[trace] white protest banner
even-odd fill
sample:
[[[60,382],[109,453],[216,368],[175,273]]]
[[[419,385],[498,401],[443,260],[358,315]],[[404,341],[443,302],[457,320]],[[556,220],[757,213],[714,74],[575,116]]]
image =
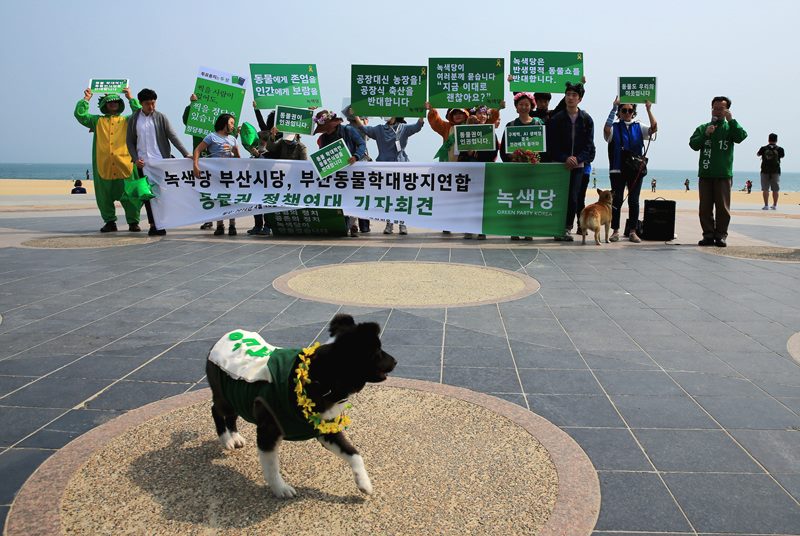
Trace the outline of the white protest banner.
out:
[[[208,221],[239,217],[250,214],[276,212],[301,208],[325,208],[342,209],[345,214],[362,218],[404,220],[408,226],[476,233],[535,236],[552,236],[563,233],[569,180],[568,173],[561,164],[499,164],[465,163],[358,162],[321,179],[310,161],[221,158],[200,159],[201,178],[194,177],[190,159],[150,160],[144,169],[156,196],[151,202],[157,228],[172,228]]]

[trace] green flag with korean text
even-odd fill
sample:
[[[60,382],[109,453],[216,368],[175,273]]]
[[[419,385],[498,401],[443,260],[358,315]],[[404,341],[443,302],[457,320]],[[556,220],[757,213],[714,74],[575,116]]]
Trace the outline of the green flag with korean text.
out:
[[[581,82],[585,73],[583,68],[584,56],[582,52],[517,51],[511,51],[510,56],[510,64],[509,73],[513,78],[509,85],[511,92],[519,92],[523,91],[536,92],[564,93],[566,82],[574,84]]]
[[[360,116],[383,117],[424,117],[427,97],[427,67],[419,66],[355,65],[351,65],[351,103],[354,113]]]
[[[494,108],[499,108],[504,94],[504,58],[429,58],[428,83],[428,99],[432,107],[437,108],[469,107],[483,105]]]
[[[201,138],[215,131],[214,126],[217,119],[222,113],[229,113],[234,116],[236,124],[239,124],[239,120],[246,90],[244,86],[246,78],[235,74],[204,67],[200,67],[194,90],[198,100],[191,103],[185,130],[186,134]]]

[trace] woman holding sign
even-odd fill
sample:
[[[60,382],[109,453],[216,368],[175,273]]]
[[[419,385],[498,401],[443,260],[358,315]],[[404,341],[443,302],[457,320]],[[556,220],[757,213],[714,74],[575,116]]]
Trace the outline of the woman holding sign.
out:
[[[644,139],[650,140],[657,130],[657,123],[651,111],[651,103],[647,100],[645,104],[651,126],[641,125],[636,119],[636,104],[628,103],[620,104],[620,98],[616,97],[604,127],[604,138],[608,143],[610,178],[613,194],[612,224],[613,233],[610,239],[611,243],[618,241],[622,206],[626,185],[628,189],[628,224],[625,229],[631,229],[627,235],[631,242],[637,243],[642,241],[635,231],[639,213],[639,198],[643,178],[641,160],[644,150]],[[615,114],[619,121],[614,121]]]

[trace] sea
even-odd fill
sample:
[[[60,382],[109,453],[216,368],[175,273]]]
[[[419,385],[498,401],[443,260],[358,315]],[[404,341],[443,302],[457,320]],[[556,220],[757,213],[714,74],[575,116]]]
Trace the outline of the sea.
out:
[[[85,179],[87,170],[91,171],[91,164],[45,164],[23,163],[0,163],[0,179],[27,179],[66,180]],[[685,179],[689,178],[691,190],[697,190],[697,181],[696,170],[650,169],[645,180],[645,187],[649,187],[650,181],[654,177],[657,181],[657,189],[670,190],[683,190]],[[758,171],[734,171],[734,190],[740,190],[744,188],[746,180],[752,180],[754,191],[760,191],[760,175]],[[782,172],[780,182],[781,190],[796,192],[800,191],[800,172]],[[597,177],[597,187],[608,187],[608,169],[596,168],[592,175]]]

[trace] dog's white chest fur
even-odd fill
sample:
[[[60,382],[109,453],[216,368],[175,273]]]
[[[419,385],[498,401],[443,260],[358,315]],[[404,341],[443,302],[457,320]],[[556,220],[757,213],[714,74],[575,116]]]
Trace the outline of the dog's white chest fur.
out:
[[[250,383],[260,381],[273,382],[268,365],[268,361],[272,353],[277,349],[273,346],[268,344],[258,333],[241,330],[235,330],[226,334],[215,344],[210,353],[209,360],[217,365],[233,378],[244,380]]]

